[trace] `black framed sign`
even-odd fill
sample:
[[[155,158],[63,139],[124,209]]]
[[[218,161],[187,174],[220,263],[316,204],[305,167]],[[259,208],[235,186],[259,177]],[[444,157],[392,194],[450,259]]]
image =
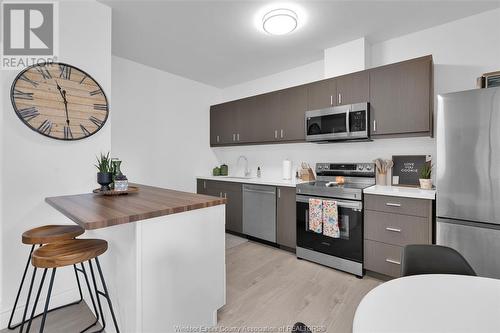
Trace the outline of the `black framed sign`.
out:
[[[396,155],[392,157],[392,159],[394,164],[392,174],[392,185],[413,186],[419,186],[420,169],[426,162],[430,160],[430,155]]]

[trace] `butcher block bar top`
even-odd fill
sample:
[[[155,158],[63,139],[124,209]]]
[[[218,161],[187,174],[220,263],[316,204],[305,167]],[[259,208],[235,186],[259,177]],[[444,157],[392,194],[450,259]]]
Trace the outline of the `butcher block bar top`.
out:
[[[227,199],[172,190],[138,184],[129,184],[139,188],[138,193],[115,196],[102,196],[91,193],[53,197],[49,197],[45,199],[46,202],[72,220],[87,230],[97,229],[122,224],[173,214],[225,204]]]

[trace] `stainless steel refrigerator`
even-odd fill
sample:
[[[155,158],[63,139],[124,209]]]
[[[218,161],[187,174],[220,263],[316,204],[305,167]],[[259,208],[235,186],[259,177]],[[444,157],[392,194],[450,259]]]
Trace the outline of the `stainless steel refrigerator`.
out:
[[[456,249],[466,258],[480,276],[500,278],[500,87],[444,94],[438,96],[437,133],[437,160],[436,165],[437,177],[437,209],[436,240],[437,244],[446,245]]]

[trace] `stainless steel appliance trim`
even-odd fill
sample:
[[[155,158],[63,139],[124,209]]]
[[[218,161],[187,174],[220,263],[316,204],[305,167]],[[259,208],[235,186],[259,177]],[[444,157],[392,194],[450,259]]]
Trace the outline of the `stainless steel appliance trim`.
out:
[[[258,190],[250,189],[245,187],[244,190],[244,191],[249,192],[259,193],[266,194],[275,194],[275,192],[273,191],[268,191]]]
[[[348,260],[334,256],[299,247],[296,247],[296,256],[299,258],[305,259],[313,262],[337,269],[359,276],[363,276],[363,264],[355,261]]]
[[[351,105],[344,105],[342,106],[337,106],[320,109],[314,110],[306,111],[305,115],[305,119],[312,117],[323,116],[328,115],[345,113],[351,110]]]
[[[329,200],[336,201],[338,206],[343,207],[357,209],[362,210],[363,206],[362,202],[358,201],[353,201],[337,200],[333,198],[329,198],[313,196],[296,195],[296,202],[308,203],[310,198],[314,199]]]
[[[346,130],[349,135],[350,132],[350,122],[349,124],[350,111],[346,112]]]

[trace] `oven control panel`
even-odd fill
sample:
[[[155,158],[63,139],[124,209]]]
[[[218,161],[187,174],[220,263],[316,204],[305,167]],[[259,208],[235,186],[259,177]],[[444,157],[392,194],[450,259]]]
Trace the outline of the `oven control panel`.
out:
[[[316,163],[316,172],[321,174],[322,173],[326,173],[333,174],[337,173],[342,174],[357,174],[361,173],[366,174],[373,174],[375,169],[374,163]]]

